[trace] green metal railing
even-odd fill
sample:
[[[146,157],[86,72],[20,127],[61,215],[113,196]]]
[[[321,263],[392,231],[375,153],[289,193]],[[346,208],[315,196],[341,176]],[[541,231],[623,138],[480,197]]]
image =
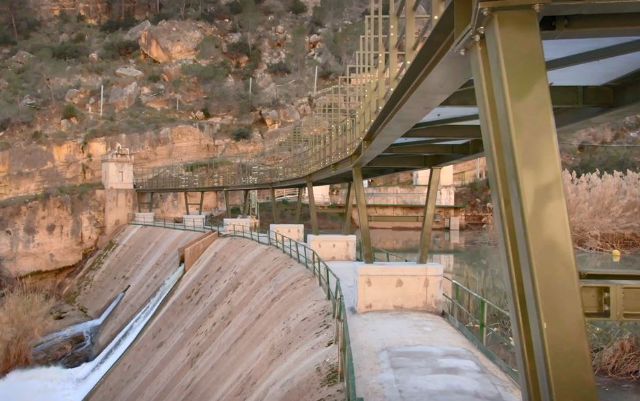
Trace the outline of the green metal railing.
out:
[[[511,330],[511,324],[509,312],[455,280],[445,276],[445,281],[451,285],[451,293],[443,292],[445,302],[444,313],[448,321],[464,335],[484,354],[504,371],[517,381],[518,377],[515,361],[515,346]]]
[[[188,231],[205,232],[217,232],[222,236],[229,236],[250,239],[259,243],[276,247],[299,263],[304,265],[318,280],[318,284],[325,293],[327,298],[332,304],[333,316],[336,323],[335,341],[338,346],[340,355],[339,360],[339,378],[345,385],[347,401],[362,401],[362,398],[356,397],[356,381],[347,319],[346,308],[339,278],[335,274],[313,249],[304,244],[276,232],[270,231],[266,233],[261,233],[242,225],[233,225],[226,229],[221,226],[208,226],[180,223],[165,220],[143,221],[132,220],[130,224],[135,225],[159,227]]]

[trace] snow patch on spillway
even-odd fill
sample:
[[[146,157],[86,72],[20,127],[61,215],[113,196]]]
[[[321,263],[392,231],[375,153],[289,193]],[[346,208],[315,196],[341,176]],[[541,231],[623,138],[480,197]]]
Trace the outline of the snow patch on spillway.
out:
[[[142,331],[162,302],[184,273],[184,268],[182,264],[162,285],[150,300],[101,353],[93,360],[71,369],[55,366],[13,371],[0,381],[0,400],[7,401],[82,401],[101,379],[126,351]]]

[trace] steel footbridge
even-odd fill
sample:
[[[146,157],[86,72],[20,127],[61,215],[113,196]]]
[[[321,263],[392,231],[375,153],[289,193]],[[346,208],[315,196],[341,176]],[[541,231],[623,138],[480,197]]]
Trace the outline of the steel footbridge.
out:
[[[135,171],[135,189],[142,197],[164,192],[247,191],[257,189],[308,188],[313,230],[317,231],[312,186],[348,182],[347,200],[354,188],[365,261],[373,261],[363,180],[392,173],[428,168],[432,170],[425,208],[419,261],[426,262],[440,168],[470,158],[486,155],[498,230],[509,277],[512,299],[511,312],[523,393],[528,400],[587,401],[597,399],[587,339],[578,278],[562,184],[558,135],[603,123],[616,121],[640,111],[640,1],[624,0],[386,0],[372,0],[354,62],[334,86],[319,92],[313,99],[314,114],[294,127],[287,137],[260,154],[236,159],[219,158],[159,168]],[[632,316],[640,309],[640,288],[626,288],[616,295],[617,305]],[[593,290],[595,313],[610,311],[612,292]]]

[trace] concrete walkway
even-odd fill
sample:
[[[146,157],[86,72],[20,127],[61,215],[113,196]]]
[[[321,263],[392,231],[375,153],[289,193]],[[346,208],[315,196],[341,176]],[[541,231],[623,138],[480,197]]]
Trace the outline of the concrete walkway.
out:
[[[357,270],[361,262],[328,262],[329,266],[340,279],[348,313],[348,319],[356,376],[357,395],[367,401],[389,400],[444,401],[516,401],[521,399],[520,392],[516,384],[483,355],[461,334],[440,316],[417,312],[371,312],[364,314],[356,314]]]

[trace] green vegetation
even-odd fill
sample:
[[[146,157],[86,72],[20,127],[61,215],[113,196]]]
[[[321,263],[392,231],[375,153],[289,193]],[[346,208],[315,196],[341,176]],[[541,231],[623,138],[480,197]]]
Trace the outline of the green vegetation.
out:
[[[289,4],[288,10],[294,14],[297,15],[305,13],[307,11],[307,7],[305,3],[300,0],[291,0]]]
[[[237,142],[240,141],[244,140],[248,140],[250,139],[252,134],[250,129],[245,127],[241,127],[233,131],[232,135],[232,139]]]
[[[82,57],[86,57],[89,53],[88,48],[84,45],[76,43],[64,42],[56,46],[52,47],[52,56],[57,59],[64,60],[78,59]]]
[[[230,72],[230,68],[227,62],[221,62],[216,64],[202,65],[196,63],[192,64],[184,65],[182,68],[182,72],[187,75],[194,76],[201,80],[208,81],[215,81],[217,82],[222,81],[228,76]]]
[[[64,119],[79,118],[79,112],[75,106],[71,104],[67,104],[64,108],[62,114],[62,118]]]
[[[267,69],[269,73],[279,75],[286,75],[291,73],[291,69],[287,63],[282,61],[274,64],[270,64]]]
[[[116,59],[121,58],[130,57],[137,51],[139,51],[139,45],[137,41],[121,39],[121,40],[116,39],[114,40],[110,40],[104,43],[102,52],[101,53],[101,57],[107,59]]]

